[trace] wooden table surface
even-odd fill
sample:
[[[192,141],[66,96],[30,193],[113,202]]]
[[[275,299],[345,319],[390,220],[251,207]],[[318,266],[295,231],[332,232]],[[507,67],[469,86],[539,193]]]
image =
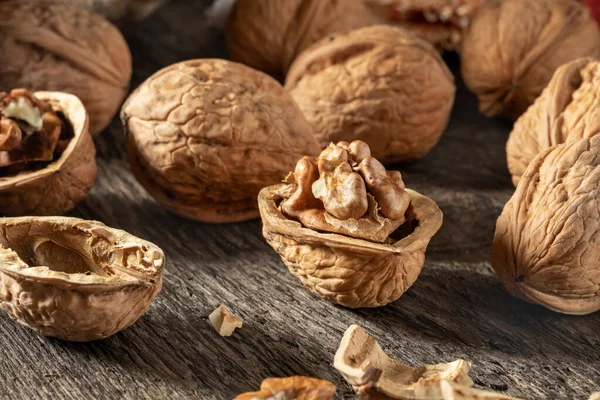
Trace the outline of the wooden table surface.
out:
[[[124,158],[123,134],[118,119],[97,141],[99,173],[95,187],[72,214],[126,230],[161,246],[168,257],[163,290],[144,316],[134,326],[106,340],[88,343],[69,343],[42,337],[0,315],[0,398],[66,399],[230,399],[242,392],[257,389],[264,377],[300,374],[330,380],[338,386],[338,398],[354,399],[352,390],[332,367],[333,356],[346,327],[357,322],[378,340],[390,355],[414,366],[464,358],[474,363],[471,375],[477,386],[528,399],[586,399],[592,391],[600,390],[600,313],[583,317],[563,316],[512,298],[504,289],[490,267],[489,258],[496,218],[513,191],[506,168],[504,146],[511,126],[506,122],[484,118],[478,114],[476,99],[460,84],[450,126],[437,147],[422,161],[399,166],[408,186],[435,199],[445,214],[443,227],[431,243],[421,277],[403,297],[385,308],[354,310],[334,306],[312,295],[289,273],[277,254],[263,241],[260,220],[230,225],[203,224],[179,218],[157,205],[134,179]],[[183,59],[226,56],[220,32],[205,25],[202,2],[175,1],[141,25],[124,27],[134,58],[135,70],[133,88],[158,68]],[[244,327],[229,338],[221,338],[206,321],[209,313],[222,302],[244,318]],[[457,59],[449,56],[448,62],[456,73]]]

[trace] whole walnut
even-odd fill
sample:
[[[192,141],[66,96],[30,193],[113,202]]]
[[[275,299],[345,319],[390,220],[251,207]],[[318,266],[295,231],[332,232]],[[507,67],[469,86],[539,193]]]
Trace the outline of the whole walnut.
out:
[[[322,148],[331,142],[361,140],[368,144],[374,157],[385,163],[412,160],[423,157],[435,146],[448,123],[454,100],[455,88],[453,76],[433,46],[425,41],[398,28],[380,25],[355,30],[347,34],[333,35],[309,48],[298,57],[290,69],[285,86],[313,126]]]
[[[21,88],[5,94],[0,94],[0,216],[47,215],[58,215],[68,212],[79,202],[84,199],[93,185],[96,175],[95,146],[88,130],[88,118],[85,108],[78,98],[69,94],[57,92],[39,92],[31,93]]]
[[[123,106],[121,117],[127,137],[127,150],[130,163],[135,176],[157,201],[182,216],[208,222],[230,222],[246,220],[258,216],[256,195],[264,187],[281,181],[299,158],[305,154],[317,154],[319,150],[312,129],[292,99],[274,79],[260,72],[237,63],[214,59],[200,59],[187,61],[170,66],[154,74],[134,91]]]
[[[600,56],[600,32],[596,23],[590,16],[589,10],[579,2],[571,0],[486,0],[475,14],[466,35],[461,52],[461,69],[464,80],[469,89],[478,96],[480,112],[488,116],[504,116],[515,121],[536,99],[550,80],[555,70],[563,64],[581,57]]]
[[[278,78],[284,77],[291,64],[300,53],[315,42],[333,33],[347,31],[374,23],[374,17],[362,0],[237,0],[229,17],[226,36],[231,59],[260,70]]]
[[[386,171],[385,167],[371,155],[368,145],[361,141],[332,143],[317,158],[306,156],[299,160],[293,173],[288,176],[284,183],[264,188],[259,195],[259,204],[263,225],[263,234],[268,243],[278,252],[292,274],[298,277],[308,289],[331,302],[353,308],[383,306],[398,299],[416,280],[424,263],[425,251],[430,240],[442,224],[442,213],[434,201],[406,188],[399,171]]]
[[[67,0],[73,3],[91,10],[102,14],[108,18],[116,21],[131,20],[136,21],[146,18],[167,1],[168,0]]]
[[[544,150],[533,159],[519,182],[516,192],[505,207],[497,223],[492,252],[492,266],[510,293],[527,301],[539,304],[557,312],[580,315],[600,310],[600,209],[600,135],[563,144]]]
[[[589,58],[582,58],[564,65],[557,69],[548,85],[533,105],[516,121],[506,146],[508,165],[514,183],[516,186],[531,160],[540,152],[545,149],[562,143],[596,135],[600,130],[600,99],[598,95],[600,91],[600,62]]]
[[[69,3],[47,0],[0,0],[0,14],[2,18],[0,25],[0,52],[3,56],[3,61],[0,65],[0,90],[18,87],[39,91],[59,91],[73,94],[79,97],[85,105],[90,117],[90,133],[96,134],[103,130],[112,120],[128,90],[131,73],[131,57],[127,44],[119,31],[101,16]]]

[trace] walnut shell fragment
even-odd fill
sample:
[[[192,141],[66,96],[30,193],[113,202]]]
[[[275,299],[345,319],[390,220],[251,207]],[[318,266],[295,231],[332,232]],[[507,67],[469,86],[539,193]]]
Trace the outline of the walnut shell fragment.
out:
[[[563,144],[543,151],[533,159],[519,183],[516,192],[507,204],[497,222],[492,252],[492,265],[507,290],[513,295],[532,303],[540,304],[554,311],[567,314],[582,315],[600,310],[600,237],[598,233],[600,226],[600,135]]]
[[[308,289],[329,301],[349,307],[375,307],[385,305],[399,298],[416,280],[424,263],[424,254],[430,239],[439,229],[442,223],[442,213],[433,200],[405,188],[400,173],[396,171],[386,171],[382,164],[370,155],[369,148],[364,142],[356,141],[351,143],[341,142],[325,149],[318,158],[304,157],[298,163],[294,172],[287,177],[285,183],[265,188],[259,193],[259,206],[263,224],[263,235],[274,250],[278,252],[292,274],[298,277]]]
[[[110,228],[99,222],[63,217],[22,217],[0,219],[0,305],[11,318],[45,336],[51,336],[70,341],[86,341],[106,338],[132,325],[146,310],[153,299],[161,289],[163,268],[165,261],[162,251],[155,245],[135,237],[126,232]]]
[[[440,384],[441,395],[440,399],[443,400],[519,400],[519,399],[493,392],[486,391],[472,388],[472,387],[462,385],[458,385],[449,381],[441,381]]]
[[[374,10],[383,22],[393,24],[403,28],[423,38],[441,50],[455,51],[460,49],[464,35],[474,13],[484,0],[365,0]]]
[[[464,387],[472,386],[473,382],[468,375],[471,366],[469,362],[462,360],[436,365],[426,365],[416,368],[412,368],[396,360],[392,359],[384,352],[376,341],[357,325],[353,325],[348,328],[343,337],[334,359],[334,366],[351,385],[360,399],[438,399],[442,397],[440,384],[448,380]]]
[[[436,50],[431,44],[398,28],[382,25],[376,25],[352,31],[346,34],[333,35],[309,48],[298,57],[290,69],[285,86],[313,127],[322,148],[331,142],[361,140],[369,144],[373,156],[385,164],[422,158],[436,145],[448,123],[455,96],[454,78]]]
[[[600,99],[597,95],[600,91],[600,62],[589,58],[582,58],[566,64],[557,69],[548,85],[541,95],[529,109],[516,121],[506,146],[508,166],[511,173],[513,182],[516,186],[532,159],[543,150],[562,143],[596,135],[600,132]]]
[[[301,376],[294,376],[285,378],[269,378],[264,380],[261,385],[261,390],[258,392],[251,392],[239,395],[234,400],[325,400],[332,400],[336,391],[335,385],[330,382],[323,380]]]
[[[64,140],[59,138],[55,146],[65,146],[58,158],[44,165],[39,169],[29,169],[14,173],[8,173],[4,170],[11,167],[0,168],[0,215],[11,216],[34,215],[54,215],[66,213],[85,197],[93,185],[96,175],[95,147],[88,130],[88,116],[85,108],[78,98],[70,94],[55,92],[35,92],[34,96],[38,99],[49,103],[52,110],[63,115],[68,126],[63,127],[62,135],[67,135]],[[6,161],[11,151],[0,151],[0,159]],[[8,163],[13,163],[14,159]]]
[[[213,327],[218,332],[220,336],[226,337],[231,336],[236,328],[242,328],[243,323],[243,319],[231,313],[230,312],[225,305],[221,305],[209,315],[209,320]]]
[[[229,16],[226,33],[227,42],[231,59],[267,73],[277,78],[283,78],[294,60],[303,50],[319,40],[333,33],[345,32],[374,23],[374,17],[362,0],[249,0],[237,0]]]
[[[599,392],[592,394],[589,399],[590,400],[600,400],[600,392]]]
[[[167,2],[167,0],[67,0],[73,3],[99,13],[114,21],[139,21],[149,16],[161,6]]]
[[[132,169],[137,179],[156,200],[176,213],[189,218],[209,222],[232,222],[246,220],[258,216],[256,197],[261,188],[281,181],[299,158],[305,154],[317,154],[319,149],[311,127],[291,98],[276,81],[264,74],[239,64],[223,60],[204,59],[187,61],[170,66],[156,73],[134,91],[123,106],[121,117],[127,137],[127,152]]]
[[[478,96],[480,111],[487,116],[504,116],[515,121],[532,104],[549,82],[555,70],[563,64],[581,57],[600,57],[600,32],[596,23],[590,16],[589,10],[579,2],[570,0],[485,0],[473,18],[464,40],[461,52],[461,68],[463,79],[470,90]]]
[[[128,46],[119,30],[99,15],[90,12],[76,5],[52,0],[0,0],[0,54],[3,54],[3,61],[0,65],[0,88],[23,87],[33,91],[59,91],[73,94],[80,98],[90,115],[90,131],[93,135],[102,131],[112,120],[127,92],[132,69],[131,57]]]

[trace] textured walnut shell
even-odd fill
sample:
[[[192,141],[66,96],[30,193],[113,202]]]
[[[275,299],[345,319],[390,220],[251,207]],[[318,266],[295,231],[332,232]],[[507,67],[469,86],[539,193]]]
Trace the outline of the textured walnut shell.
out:
[[[279,78],[284,77],[295,58],[305,49],[317,41],[333,33],[342,32],[372,24],[374,19],[371,13],[362,0],[237,0],[229,17],[226,34],[231,59],[245,64]]]
[[[246,393],[237,396],[234,400],[325,400],[332,400],[334,396],[336,389],[335,385],[330,382],[323,380],[301,376],[294,376],[285,378],[269,378],[264,380],[261,385],[261,391]]]
[[[285,85],[314,129],[322,148],[331,142],[361,140],[369,144],[373,156],[383,163],[411,160],[421,158],[435,146],[447,125],[454,100],[455,86],[453,77],[433,46],[425,41],[397,28],[380,25],[355,30],[343,35],[334,35],[318,43],[301,54],[291,67]]]
[[[259,204],[263,225],[263,234],[268,243],[278,252],[292,274],[298,277],[308,289],[331,302],[353,308],[383,306],[399,298],[416,280],[424,263],[426,249],[431,237],[440,229],[442,222],[442,212],[432,200],[413,191],[405,189],[410,194],[412,213],[411,218],[417,226],[409,235],[391,244],[373,242],[332,233],[323,233],[306,228],[298,222],[285,217],[278,208],[279,203],[293,192],[295,185],[281,184],[263,189],[259,195]]]
[[[465,386],[472,386],[473,382],[468,375],[471,365],[468,361],[458,360],[453,362],[434,365],[426,365],[415,368],[410,367],[389,357],[381,348],[375,339],[368,335],[363,329],[356,325],[351,325],[345,333],[335,356],[333,365],[353,388],[359,398],[387,400],[398,399],[441,399],[441,393],[440,382],[449,381]]]
[[[0,88],[22,87],[34,91],[59,91],[74,94],[82,100],[90,116],[90,133],[96,134],[103,130],[113,118],[127,92],[131,73],[131,57],[127,44],[119,31],[101,16],[90,12],[73,4],[47,0],[0,0],[0,54],[3,54],[3,61],[0,65]]]
[[[519,183],[516,192],[507,204],[498,220],[492,251],[492,265],[510,293],[527,301],[539,304],[557,312],[580,315],[600,310],[600,239],[598,233],[600,229],[600,135],[588,139],[582,139],[545,150],[533,159]]]
[[[519,400],[519,399],[493,392],[476,389],[468,386],[460,385],[447,381],[442,381],[440,383],[441,397],[438,399],[445,400]]]
[[[55,92],[35,92],[35,96],[40,99],[49,102],[54,110],[63,112],[73,129],[74,136],[61,156],[43,169],[23,172],[13,176],[0,177],[0,215],[9,216],[36,215],[54,215],[66,213],[85,197],[93,185],[96,175],[95,147],[92,139],[88,131],[88,115],[81,101],[76,97],[70,94]]]
[[[115,21],[133,20],[134,21],[145,19],[168,0],[69,0],[70,2],[102,14],[108,18]]]
[[[570,0],[486,0],[475,14],[465,37],[461,54],[461,64],[462,76],[469,89],[478,96],[480,112],[488,116],[504,116],[515,121],[533,103],[550,80],[555,70],[563,64],[581,57],[600,56],[600,34],[597,24],[590,16],[588,9],[578,2]]]
[[[516,186],[532,159],[540,152],[548,148],[565,142],[593,136],[600,132],[600,99],[597,95],[600,91],[600,62],[588,58],[584,58],[573,61],[558,68],[554,74],[549,84],[532,106],[516,121],[506,146],[508,166],[511,173],[513,182]]]
[[[62,217],[23,217],[0,219],[0,306],[16,321],[35,330],[40,334],[73,341],[85,341],[106,338],[130,326],[145,312],[152,300],[161,289],[161,276],[165,260],[162,251],[156,246],[120,230],[110,228],[99,222]]]
[[[121,115],[126,134],[129,160],[135,176],[157,201],[182,216],[208,222],[232,222],[258,217],[256,197],[262,187],[281,182],[303,154],[317,154],[319,150],[312,129],[291,98],[276,81],[264,74],[239,64],[223,60],[206,59],[186,61],[166,68],[156,73],[136,89],[124,104]]]

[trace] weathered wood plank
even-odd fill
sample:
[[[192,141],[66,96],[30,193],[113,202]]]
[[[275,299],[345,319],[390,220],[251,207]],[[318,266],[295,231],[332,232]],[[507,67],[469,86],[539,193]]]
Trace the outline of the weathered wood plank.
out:
[[[239,393],[257,388],[267,376],[308,375],[331,380],[338,386],[339,398],[354,398],[350,388],[330,364],[343,332],[353,322],[367,329],[391,355],[414,365],[464,358],[474,362],[472,375],[478,386],[532,399],[586,399],[589,393],[600,388],[600,315],[573,317],[559,315],[509,297],[493,274],[488,259],[497,216],[513,191],[505,164],[504,146],[510,127],[507,123],[478,116],[475,100],[461,85],[451,124],[440,144],[426,159],[399,167],[409,186],[434,198],[446,214],[444,226],[432,242],[423,273],[413,288],[394,304],[380,309],[352,311],[325,303],[309,293],[287,271],[278,257],[263,240],[259,220],[233,225],[210,225],[184,220],[160,208],[135,181],[124,158],[122,132],[118,120],[97,140],[99,171],[96,187],[72,215],[99,220],[152,241],[163,247],[169,260],[162,294],[135,326],[105,341],[77,345],[40,337],[0,316],[0,398],[56,399],[61,398],[146,399],[168,398],[230,399]],[[224,44],[219,34],[202,23],[203,1],[191,6],[186,2],[173,2],[141,26],[126,28],[136,64],[135,85],[160,67],[187,58],[224,56]],[[244,327],[228,339],[220,338],[205,319],[221,301],[245,319]],[[456,58],[448,61],[456,67]]]

